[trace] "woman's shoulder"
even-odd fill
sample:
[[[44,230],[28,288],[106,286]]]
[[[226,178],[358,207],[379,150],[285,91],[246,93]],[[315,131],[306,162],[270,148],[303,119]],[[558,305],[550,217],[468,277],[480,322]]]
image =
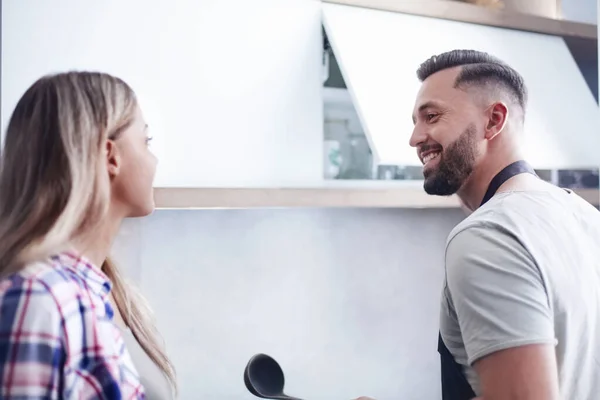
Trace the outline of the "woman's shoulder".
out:
[[[81,308],[81,301],[85,299],[90,303],[94,302],[94,297],[98,301],[104,300],[110,289],[108,278],[97,268],[84,259],[68,253],[59,253],[49,257],[45,260],[28,264],[18,271],[0,280],[0,304],[4,310],[24,308],[29,308],[31,302],[35,303],[38,310],[59,312],[63,316],[73,312],[68,308],[75,307]]]
[[[43,398],[57,398],[59,390],[65,389],[64,396],[71,398],[96,398],[99,393],[124,393],[132,388],[142,393],[137,377],[127,371],[136,371],[124,362],[125,348],[122,344],[122,339],[113,323],[106,303],[109,289],[108,281],[101,271],[84,259],[70,254],[59,254],[41,262],[32,263],[0,281],[0,349],[9,349],[10,357],[0,357],[0,370],[11,371],[12,375],[20,377],[19,386],[10,378],[0,381],[0,391],[31,394],[39,397],[40,393],[53,392]],[[55,385],[59,375],[64,384],[62,388]],[[11,382],[8,389],[1,385],[6,382]]]
[[[40,347],[43,343],[50,349],[59,349],[61,345],[64,323],[72,307],[70,299],[76,299],[76,288],[64,275],[59,264],[48,260],[29,264],[18,271],[7,276],[0,280],[0,307],[3,311],[0,315],[0,329],[1,343],[15,345],[27,352],[41,351]]]

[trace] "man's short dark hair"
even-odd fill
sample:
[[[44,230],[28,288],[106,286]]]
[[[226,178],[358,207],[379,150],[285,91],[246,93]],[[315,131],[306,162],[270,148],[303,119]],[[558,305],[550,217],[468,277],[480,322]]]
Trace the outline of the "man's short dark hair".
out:
[[[422,82],[432,75],[443,70],[456,67],[463,67],[458,75],[454,84],[454,88],[464,88],[474,85],[480,85],[482,86],[493,85],[502,87],[511,98],[520,105],[524,114],[527,103],[527,88],[521,75],[511,67],[499,59],[487,53],[473,50],[454,50],[433,56],[421,64],[417,72],[418,79]]]

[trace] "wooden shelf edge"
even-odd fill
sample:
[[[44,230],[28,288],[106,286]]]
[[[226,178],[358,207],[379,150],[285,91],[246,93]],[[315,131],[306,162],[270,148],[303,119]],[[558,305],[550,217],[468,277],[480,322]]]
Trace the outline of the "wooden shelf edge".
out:
[[[596,40],[598,36],[597,25],[549,18],[514,12],[488,9],[484,7],[471,4],[445,0],[430,0],[426,1],[420,0],[405,1],[389,0],[320,0],[325,3],[339,4],[379,10],[403,13],[478,24],[547,34]]]
[[[459,208],[460,204],[456,196],[447,197],[433,196],[428,195],[419,187],[386,189],[378,188],[225,188],[154,188],[156,209],[193,209],[236,208],[410,208],[415,209],[438,208]],[[596,206],[600,203],[600,192],[595,189],[573,190],[587,201]]]
[[[573,191],[585,200],[591,204],[597,207],[600,206],[600,190],[596,189],[573,189]]]

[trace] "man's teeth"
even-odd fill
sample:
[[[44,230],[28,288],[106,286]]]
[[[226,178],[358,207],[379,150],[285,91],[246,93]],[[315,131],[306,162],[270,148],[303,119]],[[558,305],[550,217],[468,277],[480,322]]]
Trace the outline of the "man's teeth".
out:
[[[426,164],[430,161],[434,159],[439,156],[440,152],[436,152],[434,153],[430,153],[423,157],[423,163]]]

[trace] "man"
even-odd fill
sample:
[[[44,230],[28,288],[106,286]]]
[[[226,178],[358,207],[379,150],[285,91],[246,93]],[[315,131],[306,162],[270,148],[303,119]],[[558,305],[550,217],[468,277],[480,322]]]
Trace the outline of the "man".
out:
[[[446,274],[441,302],[439,351],[441,356],[443,398],[454,400],[470,399],[480,395],[483,400],[548,400],[559,399],[590,400],[600,398],[600,212],[573,193],[556,187],[539,179],[524,160],[520,147],[526,115],[527,91],[522,77],[507,64],[487,54],[469,50],[456,50],[432,57],[421,65],[417,73],[422,85],[416,99],[413,116],[414,128],[410,141],[424,165],[424,188],[427,194],[445,196],[456,194],[472,213],[452,231],[448,238],[445,255]]]

